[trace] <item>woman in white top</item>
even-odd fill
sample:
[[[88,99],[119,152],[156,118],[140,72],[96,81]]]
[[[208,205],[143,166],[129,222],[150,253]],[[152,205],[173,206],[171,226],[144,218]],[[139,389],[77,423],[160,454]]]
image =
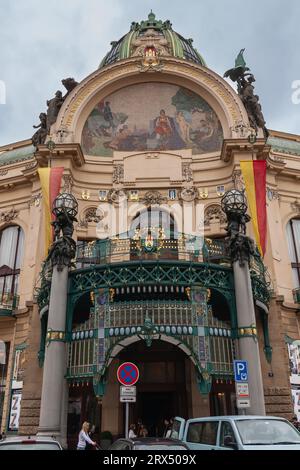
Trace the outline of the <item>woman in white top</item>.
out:
[[[96,442],[92,441],[89,436],[88,433],[90,424],[88,422],[84,422],[82,426],[82,428],[79,434],[78,442],[77,446],[77,450],[85,450],[86,448],[86,444],[88,443],[94,446],[96,446]]]
[[[131,424],[129,430],[129,436],[128,434],[129,439],[132,439],[137,437],[135,433],[135,424]]]

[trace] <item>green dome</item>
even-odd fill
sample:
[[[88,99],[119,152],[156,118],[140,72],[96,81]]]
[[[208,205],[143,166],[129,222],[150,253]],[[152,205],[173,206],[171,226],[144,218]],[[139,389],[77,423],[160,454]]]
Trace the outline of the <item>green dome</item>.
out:
[[[111,42],[111,49],[101,62],[99,68],[112,64],[120,60],[129,58],[135,55],[134,53],[138,43],[139,44],[151,37],[162,44],[168,52],[164,54],[193,62],[206,67],[205,61],[199,53],[193,46],[193,39],[186,39],[172,29],[172,23],[168,20],[164,22],[156,19],[155,15],[151,9],[148,19],[139,23],[133,22],[131,25],[130,31],[118,41]]]

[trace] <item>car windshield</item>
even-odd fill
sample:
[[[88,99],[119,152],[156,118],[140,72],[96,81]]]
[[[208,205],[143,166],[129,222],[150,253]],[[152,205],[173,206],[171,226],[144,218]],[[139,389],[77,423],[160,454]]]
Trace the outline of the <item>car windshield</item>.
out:
[[[30,443],[14,442],[8,443],[10,442],[7,442],[0,445],[0,450],[10,450],[8,451],[15,450],[47,450],[60,450],[60,446],[57,443],[53,442],[36,442]]]
[[[277,445],[300,444],[300,434],[295,429],[295,428],[286,421],[278,420],[259,419],[259,420],[252,419],[250,420],[239,420],[235,422],[242,441],[244,445]]]
[[[183,446],[177,445],[156,445],[158,444],[152,445],[148,445],[144,444],[142,445],[136,445],[135,448],[137,450],[179,450],[185,450],[187,449]]]

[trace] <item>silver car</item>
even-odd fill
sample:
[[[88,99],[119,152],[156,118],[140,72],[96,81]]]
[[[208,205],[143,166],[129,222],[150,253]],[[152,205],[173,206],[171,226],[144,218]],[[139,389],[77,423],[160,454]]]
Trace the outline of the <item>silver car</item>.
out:
[[[61,445],[55,438],[51,438],[35,436],[30,437],[22,436],[18,436],[14,437],[6,437],[0,441],[0,450],[32,450],[63,450]]]
[[[194,450],[300,450],[300,434],[293,425],[285,419],[279,417],[261,416],[248,416],[241,415],[237,416],[210,417],[185,420],[179,417],[175,418],[172,431],[172,437],[179,439],[187,445],[189,449]]]

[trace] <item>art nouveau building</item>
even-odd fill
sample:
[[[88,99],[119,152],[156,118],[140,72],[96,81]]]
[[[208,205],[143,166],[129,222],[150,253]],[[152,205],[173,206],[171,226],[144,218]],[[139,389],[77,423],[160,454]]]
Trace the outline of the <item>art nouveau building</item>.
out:
[[[252,133],[248,113],[235,89],[207,66],[192,44],[173,30],[170,22],[160,22],[150,13],[148,20],[133,24],[128,34],[114,43],[98,69],[74,88],[65,99],[45,143],[35,148],[30,139],[0,147],[0,387],[1,430],[29,434],[38,431],[44,355],[49,343],[46,337],[51,273],[46,264],[44,240],[45,218],[38,169],[44,167],[64,167],[61,190],[71,192],[79,203],[79,212],[74,235],[77,245],[77,257],[69,275],[66,330],[65,386],[62,394],[61,427],[71,443],[83,419],[92,422],[100,429],[121,435],[125,426],[123,404],[119,403],[119,385],[116,378],[117,365],[127,359],[140,367],[137,403],[131,407],[131,420],[143,419],[152,434],[159,434],[162,418],[174,415],[190,417],[236,413],[232,361],[239,356],[239,340],[245,333],[258,339],[266,410],[268,414],[291,417],[293,413],[288,345],[297,359],[292,369],[296,389],[300,370],[298,344],[300,337],[299,321],[300,287],[300,136],[270,130],[267,141],[262,128],[258,128],[255,143],[247,139]],[[224,192],[233,188],[243,189],[239,161],[252,159],[267,160],[267,194],[268,240],[264,263],[258,255],[251,258],[251,283],[256,312],[256,328],[249,332],[238,328],[232,267],[226,247],[226,218],[219,205]],[[249,223],[249,236],[254,236]]]

